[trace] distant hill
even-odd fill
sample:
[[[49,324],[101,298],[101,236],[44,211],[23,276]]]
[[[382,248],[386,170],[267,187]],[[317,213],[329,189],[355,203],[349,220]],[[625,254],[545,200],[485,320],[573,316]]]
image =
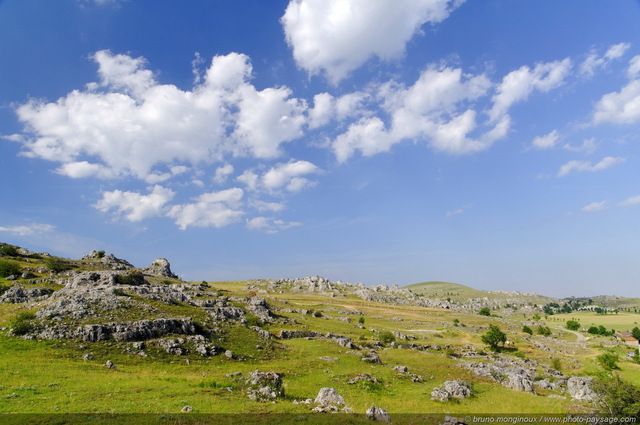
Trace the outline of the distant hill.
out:
[[[523,302],[529,302],[537,304],[545,304],[558,301],[554,298],[531,293],[525,293],[517,291],[489,291],[476,289],[460,284],[448,282],[434,281],[418,283],[403,287],[418,295],[423,295],[429,297],[456,300],[464,300],[476,298],[487,298],[493,300],[508,300],[517,299]]]

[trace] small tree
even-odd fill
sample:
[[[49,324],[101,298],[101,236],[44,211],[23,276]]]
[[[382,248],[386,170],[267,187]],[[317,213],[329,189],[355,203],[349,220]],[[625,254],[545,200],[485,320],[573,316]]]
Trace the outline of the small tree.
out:
[[[389,331],[382,331],[379,336],[379,340],[382,344],[386,345],[391,343],[395,341],[396,339],[394,335]]]
[[[495,351],[499,351],[499,346],[504,344],[507,340],[505,333],[501,331],[499,327],[494,325],[490,325],[489,331],[481,337],[482,341],[483,342],[491,347]]]
[[[580,329],[580,324],[578,321],[574,320],[570,320],[566,322],[566,328],[569,330],[576,331]]]
[[[490,316],[491,314],[491,312],[489,308],[488,307],[484,307],[477,313],[480,315],[486,316]]]
[[[524,325],[522,329],[522,332],[526,333],[530,335],[533,335],[533,331],[529,326],[525,325]]]
[[[640,328],[636,327],[634,327],[631,331],[633,337],[639,340],[640,340]]]
[[[358,320],[358,323],[362,325],[364,325],[365,321],[365,317],[364,316],[360,316]]]
[[[540,325],[537,329],[538,334],[545,336],[550,336],[552,332],[551,333],[551,329],[548,326]]]

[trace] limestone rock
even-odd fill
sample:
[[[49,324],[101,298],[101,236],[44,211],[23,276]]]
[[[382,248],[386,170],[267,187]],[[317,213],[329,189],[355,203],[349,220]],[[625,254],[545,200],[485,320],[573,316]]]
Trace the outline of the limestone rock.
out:
[[[366,417],[370,420],[390,424],[391,424],[391,419],[389,413],[384,409],[375,406],[371,406],[366,412]]]
[[[186,413],[193,411],[193,407],[192,407],[189,405],[185,405],[181,410],[181,412]]]
[[[372,352],[364,355],[361,359],[362,361],[370,363],[378,364],[382,364],[382,362],[378,354],[374,352]]]
[[[151,265],[143,270],[144,273],[156,276],[170,278],[176,279],[180,278],[171,271],[170,264],[168,260],[164,258],[159,258],[154,260]]]
[[[273,401],[285,395],[282,380],[280,374],[273,372],[262,372],[257,370],[249,373],[249,375],[245,381],[247,395],[250,399],[258,401]]]
[[[443,387],[436,388],[432,391],[431,395],[431,399],[441,401],[447,401],[453,398],[461,399],[469,397],[472,395],[472,390],[470,386],[467,382],[460,380],[454,380],[452,381],[446,381]]]
[[[588,401],[594,400],[598,397],[591,387],[593,382],[593,378],[589,377],[570,377],[567,383],[567,390],[574,400]]]
[[[343,397],[338,394],[334,388],[326,387],[322,387],[314,401],[317,404],[324,405],[344,405],[345,401]]]

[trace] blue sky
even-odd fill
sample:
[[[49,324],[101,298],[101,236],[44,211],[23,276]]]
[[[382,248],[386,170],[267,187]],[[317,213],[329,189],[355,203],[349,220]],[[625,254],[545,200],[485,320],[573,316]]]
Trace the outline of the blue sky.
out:
[[[555,296],[613,294],[639,297],[640,151],[640,1],[410,0],[229,0],[178,2],[162,0],[0,0],[0,165],[3,175],[0,187],[0,240],[77,259],[92,249],[103,249],[142,267],[158,257],[168,257],[175,272],[190,281],[290,277],[320,274],[334,280],[404,285],[429,280],[445,280],[490,290],[519,290]]]

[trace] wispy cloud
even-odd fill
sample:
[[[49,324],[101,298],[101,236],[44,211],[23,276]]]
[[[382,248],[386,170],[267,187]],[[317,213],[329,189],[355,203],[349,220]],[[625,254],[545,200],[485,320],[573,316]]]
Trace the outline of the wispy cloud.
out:
[[[445,216],[446,218],[450,218],[454,216],[462,214],[472,206],[468,203],[467,205],[457,208],[453,210],[445,212]]]
[[[568,162],[561,166],[557,174],[558,177],[562,177],[574,172],[592,172],[601,171],[624,162],[624,158],[609,157],[602,158],[602,160],[595,164],[589,161],[585,161],[573,160]]]
[[[606,209],[606,201],[600,201],[598,202],[593,202],[581,208],[581,211],[586,212],[595,212],[600,211]]]
[[[640,195],[639,195],[628,198],[620,203],[619,202],[619,206],[623,206],[624,207],[636,205],[640,204]]]
[[[47,224],[37,223],[33,223],[25,225],[4,226],[0,226],[0,232],[4,232],[12,234],[19,236],[27,236],[49,232],[55,229],[55,226]]]

